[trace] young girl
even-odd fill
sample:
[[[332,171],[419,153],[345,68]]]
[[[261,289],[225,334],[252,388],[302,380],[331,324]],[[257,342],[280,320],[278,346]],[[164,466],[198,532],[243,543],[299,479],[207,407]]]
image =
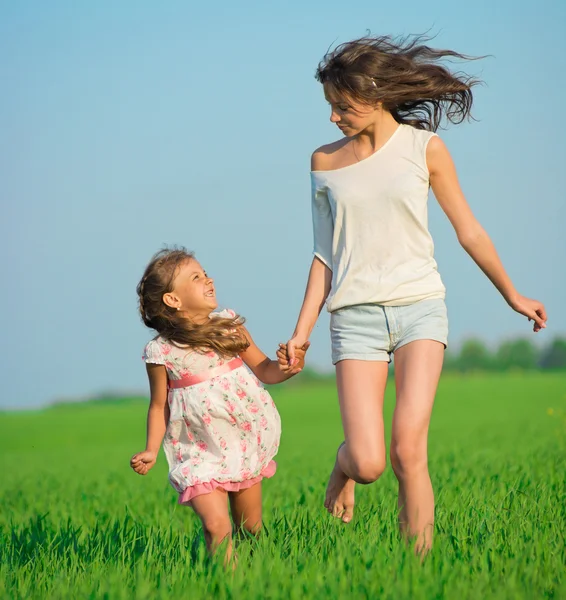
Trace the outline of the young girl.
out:
[[[262,525],[261,480],[274,474],[277,467],[273,459],[278,450],[281,430],[279,415],[271,397],[258,381],[268,384],[280,383],[300,371],[308,344],[302,348],[295,366],[289,367],[285,354],[279,351],[283,365],[271,360],[256,346],[243,325],[244,320],[232,311],[212,312],[218,307],[213,279],[208,276],[193,255],[183,250],[164,250],[153,256],[137,288],[141,318],[146,325],[158,332],[158,336],[147,344],[143,357],[147,365],[151,396],[148,414],[146,450],[131,457],[131,468],[143,476],[154,466],[162,440],[169,467],[169,480],[179,494],[179,503],[191,506],[202,521],[207,547],[210,552],[223,540],[228,538],[227,557],[231,554],[231,524],[227,506],[228,495],[235,526],[256,534]]]
[[[345,522],[352,520],[355,482],[369,484],[383,473],[386,463],[382,406],[390,356],[395,355],[396,405],[393,420],[390,459],[399,484],[400,527],[403,534],[416,538],[417,552],[431,547],[434,515],[434,498],[427,462],[427,437],[433,403],[447,342],[448,327],[444,289],[433,255],[433,244],[427,225],[427,199],[430,186],[456,232],[459,242],[497,288],[512,309],[534,321],[534,332],[544,328],[547,317],[542,303],[519,295],[506,273],[490,239],[472,213],[461,191],[450,154],[436,132],[443,117],[458,124],[471,114],[473,79],[449,71],[439,63],[443,58],[466,58],[454,52],[426,47],[421,38],[396,40],[388,36],[362,38],[342,45],[325,56],[316,73],[330,107],[330,119],[345,137],[313,152],[311,164],[314,253],[305,296],[293,337],[286,345],[291,366],[296,348],[305,344],[326,301],[331,317],[331,341],[345,441],[340,445],[327,489],[325,508]]]

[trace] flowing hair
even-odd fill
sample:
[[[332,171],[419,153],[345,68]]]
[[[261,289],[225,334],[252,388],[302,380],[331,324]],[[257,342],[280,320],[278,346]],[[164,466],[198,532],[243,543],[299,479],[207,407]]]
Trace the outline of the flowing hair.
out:
[[[390,112],[397,122],[411,125],[417,128],[436,132],[444,118],[456,125],[470,118],[473,99],[472,87],[482,82],[462,72],[453,72],[441,64],[441,60],[478,60],[450,50],[434,49],[425,44],[431,39],[423,36],[411,36],[396,38],[389,36],[363,37],[340,45],[333,50],[329,50],[318,66],[315,77],[321,83],[329,87],[329,91],[339,97],[350,98],[363,104],[374,105],[379,102]]]
[[[241,327],[246,320],[237,314],[234,318],[211,318],[208,322],[200,324],[180,315],[175,308],[168,306],[163,300],[164,294],[172,292],[175,278],[180,267],[188,261],[195,259],[194,255],[183,248],[170,250],[166,248],[155,254],[148,265],[137,287],[139,310],[142,320],[146,326],[156,331],[167,341],[178,346],[183,346],[198,350],[212,350],[225,358],[230,358],[245,350],[249,343]]]

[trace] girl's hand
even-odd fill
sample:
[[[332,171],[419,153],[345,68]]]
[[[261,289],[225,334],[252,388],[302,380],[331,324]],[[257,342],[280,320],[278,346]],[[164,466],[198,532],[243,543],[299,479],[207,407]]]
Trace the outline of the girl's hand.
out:
[[[295,348],[295,362],[293,367],[290,363],[286,344],[280,343],[276,354],[281,370],[295,374],[301,371],[304,367],[304,358],[307,351],[310,346],[310,342],[305,342],[301,348]]]
[[[151,468],[155,465],[157,456],[157,452],[147,450],[136,454],[131,458],[130,463],[131,468],[137,473],[141,475],[146,475]]]
[[[529,321],[534,321],[533,330],[535,333],[546,327],[547,316],[545,308],[541,302],[519,295],[508,304],[517,312],[527,317]]]

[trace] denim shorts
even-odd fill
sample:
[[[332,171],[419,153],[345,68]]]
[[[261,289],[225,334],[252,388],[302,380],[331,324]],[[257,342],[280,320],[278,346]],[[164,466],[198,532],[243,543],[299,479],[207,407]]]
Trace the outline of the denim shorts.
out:
[[[446,305],[443,299],[425,299],[409,305],[399,306],[385,306],[377,304],[364,304],[345,307],[331,313],[330,322],[333,364],[346,359],[390,362],[392,353],[404,345],[417,340],[432,340],[440,342],[446,347],[448,335],[448,322]]]

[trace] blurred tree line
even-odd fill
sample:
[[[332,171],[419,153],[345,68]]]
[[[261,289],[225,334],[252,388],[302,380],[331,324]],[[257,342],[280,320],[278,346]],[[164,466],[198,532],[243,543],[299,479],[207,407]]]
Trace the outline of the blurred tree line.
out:
[[[520,370],[566,370],[566,337],[556,337],[541,348],[528,338],[520,338],[503,341],[494,349],[490,349],[481,339],[471,338],[465,341],[458,352],[447,350],[444,366],[444,370],[469,371],[497,371]]]
[[[566,337],[557,337],[542,347],[536,344],[530,339],[525,337],[503,341],[495,348],[490,348],[485,342],[478,338],[468,338],[461,346],[458,352],[449,348],[446,353],[444,364],[444,371],[470,372],[475,371],[489,371],[498,372],[522,370],[566,370]],[[310,381],[317,381],[335,376],[333,372],[324,374],[318,372],[307,365],[298,379],[303,382]]]

